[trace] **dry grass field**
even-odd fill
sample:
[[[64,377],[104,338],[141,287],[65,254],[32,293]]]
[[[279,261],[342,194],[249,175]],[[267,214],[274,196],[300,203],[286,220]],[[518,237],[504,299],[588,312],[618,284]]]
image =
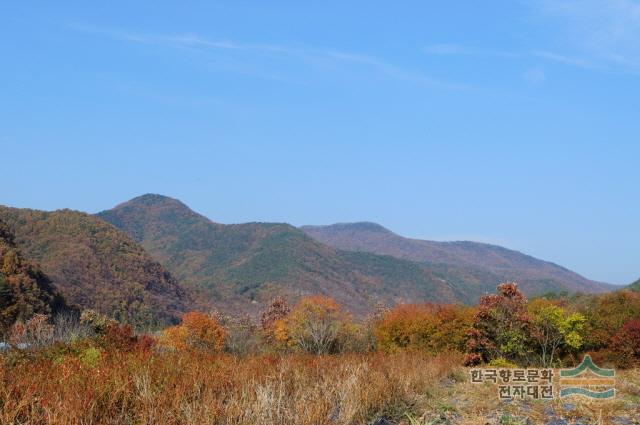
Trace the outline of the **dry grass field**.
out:
[[[53,350],[32,354],[4,354],[0,369],[0,423],[6,424],[238,424],[310,425],[323,424],[579,424],[630,424],[640,422],[640,373],[637,369],[621,372],[618,378],[618,395],[614,400],[598,402],[577,398],[548,401],[523,401],[501,402],[493,385],[469,383],[467,368],[460,366],[462,358],[456,354],[431,357],[421,353],[313,355],[297,354],[264,355],[241,358],[228,355],[191,352],[160,352],[149,350],[102,353],[89,348],[79,354],[57,353]]]

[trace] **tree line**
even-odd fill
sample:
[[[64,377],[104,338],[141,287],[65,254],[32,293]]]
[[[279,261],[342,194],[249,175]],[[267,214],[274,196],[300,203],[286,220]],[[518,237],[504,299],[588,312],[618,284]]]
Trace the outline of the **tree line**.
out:
[[[215,312],[191,312],[184,314],[180,323],[151,335],[136,335],[130,327],[91,310],[87,310],[75,319],[69,315],[63,320],[38,313],[28,321],[15,323],[8,332],[10,344],[35,347],[90,338],[99,339],[109,346],[113,339],[118,346],[135,346],[140,343],[160,351],[193,351],[226,352],[240,356],[266,352],[277,353],[302,352],[320,355],[350,352],[387,352],[418,351],[435,355],[448,352],[463,353],[466,365],[489,364],[495,366],[526,366],[537,365],[548,367],[576,362],[588,351],[596,361],[621,367],[632,367],[640,361],[640,294],[632,291],[621,291],[599,295],[585,295],[549,294],[528,299],[522,294],[515,283],[505,283],[498,286],[495,294],[482,296],[477,306],[434,304],[401,304],[391,308],[378,307],[367,319],[357,321],[332,298],[318,295],[305,297],[291,307],[283,298],[275,298],[262,313],[259,322],[247,316],[230,316]]]

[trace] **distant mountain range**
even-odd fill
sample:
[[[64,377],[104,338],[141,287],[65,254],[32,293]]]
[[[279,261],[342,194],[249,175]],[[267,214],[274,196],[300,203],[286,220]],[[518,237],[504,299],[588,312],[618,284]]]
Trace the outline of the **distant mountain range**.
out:
[[[366,253],[340,251],[316,241],[297,228],[287,224],[265,223],[252,223],[228,225],[216,223],[194,212],[177,200],[158,195],[144,195],[97,215],[130,235],[186,285],[202,289],[220,309],[253,312],[274,296],[279,295],[292,299],[311,294],[325,294],[335,298],[355,313],[367,313],[379,302],[390,303],[423,300],[454,302],[467,296],[461,288],[447,281],[445,273],[414,262]]]
[[[540,260],[520,252],[489,244],[468,241],[450,242],[439,242],[406,238],[398,235],[375,223],[362,222],[317,226],[303,226],[302,230],[318,241],[339,249],[358,252],[367,252],[394,257],[430,265],[440,265],[444,264],[467,269],[486,272],[501,281],[516,281],[525,292],[538,293],[546,291],[593,292],[600,292],[612,289],[610,285],[589,280],[565,268],[550,262]]]
[[[198,287],[208,294],[212,302],[227,309],[251,311],[274,295],[296,298],[305,294],[320,293],[333,296],[355,313],[365,313],[378,303],[388,304],[423,301],[475,303],[483,293],[493,292],[497,284],[506,280],[517,280],[525,292],[531,294],[553,291],[598,292],[609,290],[609,285],[591,281],[562,267],[501,247],[471,242],[430,242],[403,238],[374,223],[341,224],[330,226],[305,226],[299,229],[287,224],[255,223],[228,225],[216,223],[194,212],[178,200],[159,195],[144,195],[97,215],[130,235],[186,285]]]
[[[640,292],[640,279],[638,279],[638,280],[628,286],[628,290],[629,289]]]
[[[506,280],[518,282],[528,295],[551,291],[596,292],[611,290],[612,286],[592,281],[557,265],[497,246],[470,242],[433,242],[404,238],[374,223],[361,223],[295,227],[281,223],[219,224],[195,212],[181,202],[166,196],[147,194],[95,215],[69,210],[50,212],[0,207],[0,218],[15,237],[15,247],[30,261],[42,268],[51,283],[71,304],[94,309],[137,326],[160,326],[175,322],[183,311],[215,308],[225,312],[257,314],[273,296],[283,296],[292,301],[309,294],[322,294],[333,297],[357,316],[367,315],[379,304],[390,305],[403,302],[475,303],[481,295],[494,291],[497,284]]]

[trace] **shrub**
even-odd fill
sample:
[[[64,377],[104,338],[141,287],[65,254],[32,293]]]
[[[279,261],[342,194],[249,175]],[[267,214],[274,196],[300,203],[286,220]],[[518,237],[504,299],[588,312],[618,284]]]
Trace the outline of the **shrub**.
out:
[[[473,326],[469,333],[469,337],[466,348],[470,355],[466,359],[467,365],[476,364],[480,362],[488,362],[497,358],[503,358],[516,363],[528,363],[530,326],[530,320],[527,310],[527,301],[515,283],[505,283],[497,286],[497,294],[481,296],[479,307],[474,317]]]
[[[53,342],[54,326],[50,323],[49,316],[42,314],[35,314],[26,324],[26,328],[28,343],[33,346],[39,347],[51,344]]]
[[[15,346],[23,345],[33,348],[45,346],[50,344],[53,342],[54,328],[49,322],[49,316],[42,314],[35,314],[24,324],[17,322],[12,326],[9,339],[10,343]]]
[[[340,336],[345,334],[346,328],[351,322],[349,316],[343,312],[337,302],[331,298],[320,296],[311,296],[302,299],[285,319],[281,322],[276,322],[276,333],[279,339],[285,338],[291,345],[309,353],[320,354],[335,352],[340,348]]]
[[[488,364],[489,367],[498,368],[517,368],[517,365],[503,358],[498,358],[491,360]]]
[[[349,321],[344,325],[338,337],[338,350],[341,352],[346,352],[361,353],[376,351],[376,344],[374,332],[374,322],[370,320],[366,320],[362,323],[353,323]]]
[[[19,346],[22,344],[26,344],[26,326],[22,322],[18,321],[12,325],[9,331],[9,335],[8,339],[9,343],[13,346]]]
[[[105,334],[109,326],[113,325],[117,323],[116,321],[106,316],[99,313],[94,310],[89,309],[82,311],[80,318],[80,323],[85,326],[86,326],[96,335],[100,336]]]
[[[394,352],[405,349],[422,350],[433,354],[445,351],[463,351],[469,330],[472,324],[472,314],[469,308],[447,305],[423,304],[407,304],[398,306],[384,313],[380,319],[376,322],[374,330],[377,349],[388,352]]]
[[[270,342],[275,342],[277,339],[275,334],[276,332],[276,323],[282,320],[290,313],[291,309],[283,298],[277,297],[272,300],[267,308],[262,312],[260,324],[266,340]]]
[[[144,334],[137,337],[135,348],[136,350],[142,352],[150,352],[156,345],[156,339],[149,335]]]
[[[78,357],[81,365],[87,368],[93,368],[97,365],[100,360],[102,356],[102,351],[95,347],[89,347],[82,351]]]
[[[600,295],[591,299],[587,305],[582,307],[580,312],[587,318],[585,346],[589,349],[596,350],[606,348],[610,342],[612,336],[616,334],[629,321],[640,317],[640,293],[624,290]]]
[[[86,323],[81,322],[80,316],[75,312],[65,312],[57,314],[54,318],[54,341],[59,342],[72,343],[84,338],[95,336],[93,328]]]
[[[224,328],[226,332],[224,350],[229,353],[240,356],[245,356],[251,353],[257,353],[260,349],[260,336],[257,331],[257,327],[253,320],[248,315],[236,316],[232,316],[213,311],[210,315],[215,318]]]
[[[108,325],[104,333],[101,338],[101,341],[104,348],[109,351],[132,351],[137,346],[138,340],[130,325],[122,325],[115,323],[113,323]]]
[[[629,321],[612,337],[610,346],[613,357],[619,367],[630,367],[636,365],[640,360],[640,320],[635,319]]]
[[[164,345],[172,348],[184,350],[189,349],[206,350],[218,352],[224,348],[226,334],[225,330],[216,318],[204,313],[196,312],[189,312],[184,315],[180,325],[171,327],[164,330],[162,336],[162,341]]]

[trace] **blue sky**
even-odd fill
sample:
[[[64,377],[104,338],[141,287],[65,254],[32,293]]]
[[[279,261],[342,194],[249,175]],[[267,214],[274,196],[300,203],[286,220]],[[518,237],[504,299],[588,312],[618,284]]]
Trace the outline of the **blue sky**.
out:
[[[218,222],[275,221],[300,225],[367,220],[379,222],[404,236],[437,239],[469,239],[501,244],[558,263],[594,279],[626,284],[640,276],[639,176],[640,142],[640,2],[631,0],[587,1],[393,2],[368,1],[280,2],[235,1],[223,2],[3,2],[0,6],[0,144],[2,180],[0,204],[49,210],[67,207],[95,213],[148,191],[174,196]]]

